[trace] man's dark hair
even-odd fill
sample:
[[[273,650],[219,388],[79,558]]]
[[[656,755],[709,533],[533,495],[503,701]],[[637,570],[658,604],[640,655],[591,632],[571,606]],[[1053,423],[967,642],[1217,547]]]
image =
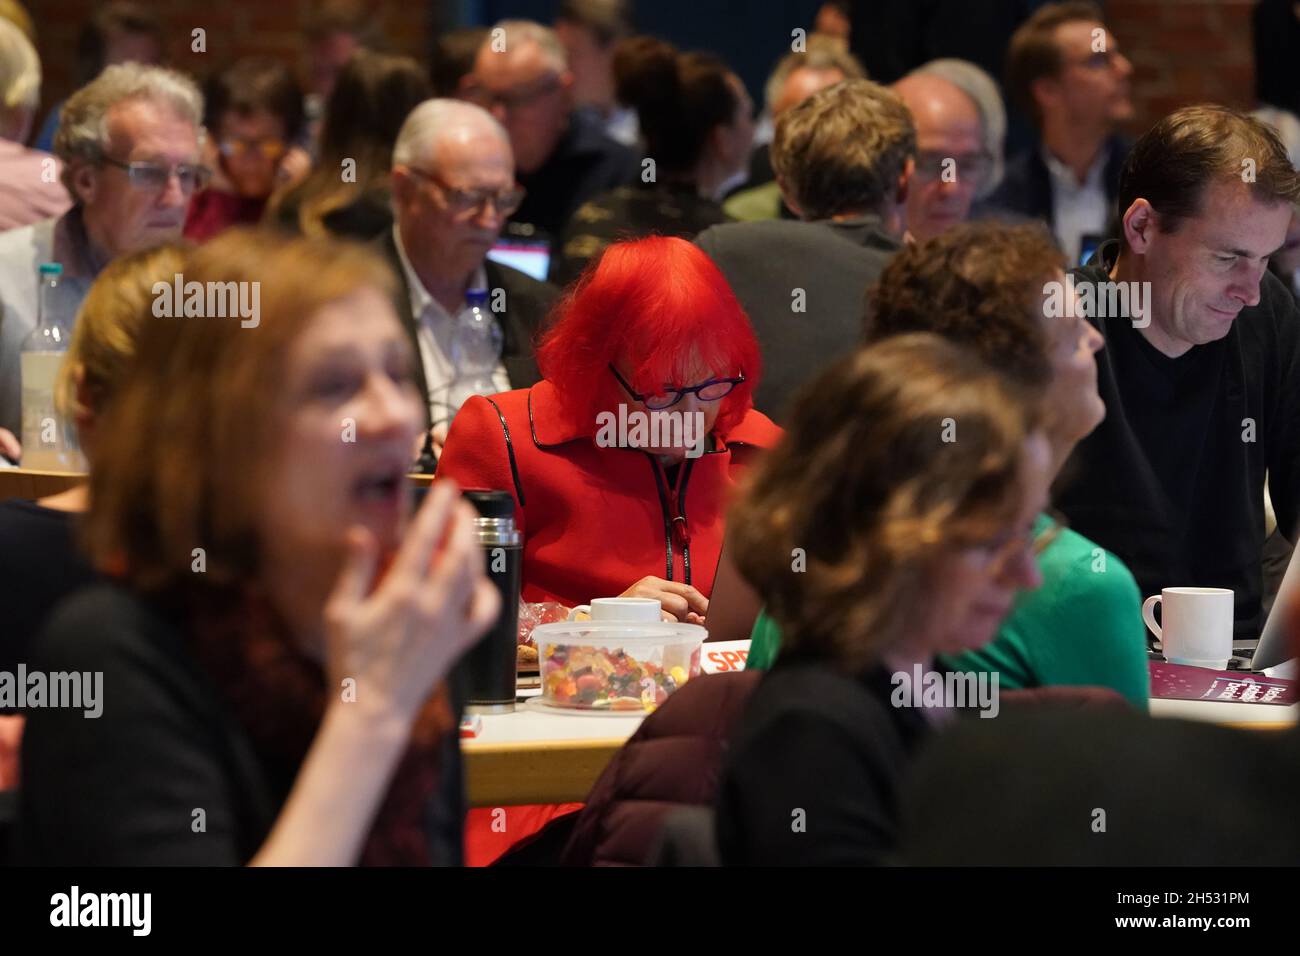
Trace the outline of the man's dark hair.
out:
[[[466,27],[448,30],[439,35],[435,41],[430,64],[430,78],[434,97],[453,97],[457,95],[462,78],[471,73],[479,50],[487,40],[490,32],[487,27]]]
[[[99,8],[84,25],[78,37],[77,50],[77,66],[78,86],[84,86],[96,77],[107,65],[108,47],[113,34],[128,33],[148,36],[158,44],[161,52],[162,40],[162,28],[155,13],[142,5],[124,0],[116,0]]]
[[[280,61],[261,57],[248,57],[240,60],[210,78],[204,91],[205,109],[205,125],[213,136],[217,135],[221,117],[228,112],[244,116],[263,110],[282,120],[286,142],[293,142],[300,133],[304,120],[303,94],[291,70]]]
[[[1184,221],[1199,214],[1205,187],[1213,181],[1237,180],[1251,186],[1255,199],[1265,203],[1300,201],[1300,176],[1290,162],[1288,153],[1275,131],[1268,125],[1240,111],[1219,105],[1208,104],[1181,108],[1158,121],[1130,150],[1121,174],[1118,195],[1118,210],[1121,218],[1138,197],[1147,200],[1158,215],[1161,232],[1174,233]]]

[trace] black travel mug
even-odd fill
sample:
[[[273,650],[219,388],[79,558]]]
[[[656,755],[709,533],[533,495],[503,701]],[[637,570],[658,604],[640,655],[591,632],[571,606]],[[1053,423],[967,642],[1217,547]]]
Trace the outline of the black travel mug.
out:
[[[475,522],[478,539],[483,551],[486,571],[501,595],[501,611],[495,623],[466,655],[463,662],[467,711],[471,713],[501,713],[513,711],[516,703],[518,610],[522,583],[522,541],[514,521],[514,499],[507,491],[464,491],[464,498],[474,505],[479,515]]]

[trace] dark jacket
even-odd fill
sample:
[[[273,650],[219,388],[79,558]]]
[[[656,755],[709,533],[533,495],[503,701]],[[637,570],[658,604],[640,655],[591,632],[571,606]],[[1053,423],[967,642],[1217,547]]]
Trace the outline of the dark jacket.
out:
[[[556,251],[556,240],[573,213],[584,203],[613,188],[632,182],[638,174],[639,166],[635,152],[606,135],[594,119],[586,113],[574,113],[565,133],[543,165],[531,173],[518,175],[519,182],[526,190],[524,201],[511,218],[511,223],[530,224],[552,240],[552,252]]]
[[[94,570],[76,545],[76,514],[44,507],[35,502],[15,498],[0,502],[0,540],[5,544],[0,550],[0,606],[5,607],[6,621],[0,632],[0,672],[15,672],[18,663],[27,662],[30,648],[46,619],[61,600],[95,580]]]
[[[535,338],[543,327],[551,308],[560,292],[549,283],[539,281],[517,270],[488,259],[483,262],[489,289],[489,307],[496,299],[496,289],[504,290],[504,311],[495,314],[503,332],[502,362],[513,388],[526,388],[541,380],[534,354]],[[416,319],[411,310],[409,289],[391,228],[378,240],[378,248],[388,260],[398,280],[397,298],[394,304],[418,358],[420,353]],[[422,361],[416,361],[416,375],[426,410],[429,406],[429,390]]]
[[[755,393],[755,407],[779,423],[793,394],[823,367],[856,347],[861,340],[865,294],[900,245],[898,241],[883,231],[879,217],[869,216],[837,222],[828,220],[812,222],[775,220],[722,224],[702,232],[695,242],[721,269],[751,321],[762,351],[763,377]]]
[[[916,750],[930,734],[921,710],[891,706],[891,680],[885,669],[875,669],[856,680],[821,662],[798,659],[792,655],[781,658],[753,693],[729,749],[717,804],[717,832],[722,861],[729,865],[868,865],[882,863],[893,846],[897,824],[897,785]]]
[[[1062,472],[1055,503],[1074,529],[1119,556],[1131,570],[1144,596],[1175,586],[1223,587],[1235,591],[1237,639],[1252,639],[1260,635],[1261,562],[1265,525],[1263,494],[1266,471],[1279,531],[1291,540],[1300,522],[1300,392],[1300,312],[1292,295],[1274,275],[1265,274],[1260,284],[1260,303],[1241,310],[1222,339],[1195,346],[1176,359],[1159,353],[1125,315],[1090,319],[1106,339],[1106,348],[1097,354],[1098,389],[1108,411],[1103,422],[1078,445]],[[1118,243],[1104,243],[1091,264],[1075,271],[1076,287],[1105,280],[1118,252]]]
[[[911,865],[1037,866],[1050,865],[1169,866],[1294,866],[1300,863],[1300,818],[1294,810],[1300,790],[1300,733],[1236,729],[1124,712],[1067,713],[1038,711],[1005,713],[995,720],[975,720],[937,737],[916,763],[903,789],[899,861]]]
[[[586,203],[578,209],[563,232],[550,265],[550,279],[563,287],[577,278],[585,267],[613,242],[653,235],[674,236],[690,240],[707,227],[730,221],[718,203],[700,196],[692,184],[664,183],[655,185],[635,185],[621,186]]]
[[[735,724],[761,675],[759,670],[695,677],[645,720],[602,773],[588,797],[561,860],[564,865],[643,865],[654,847],[664,821],[674,809],[684,806],[711,807],[715,801],[722,760]]]
[[[1004,177],[996,190],[982,201],[981,207],[995,212],[1004,211],[1019,216],[1042,221],[1054,230],[1051,176],[1042,155],[1041,145],[1037,144],[1008,161]],[[1116,236],[1119,214],[1115,207],[1123,165],[1132,143],[1124,137],[1113,136],[1105,144],[1106,159],[1103,171],[1103,182],[1109,205],[1109,220],[1106,231],[1108,236]]]

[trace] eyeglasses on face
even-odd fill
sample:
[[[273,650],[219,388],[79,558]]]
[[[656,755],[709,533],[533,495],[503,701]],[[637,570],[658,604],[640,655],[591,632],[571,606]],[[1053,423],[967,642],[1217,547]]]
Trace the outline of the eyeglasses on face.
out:
[[[552,74],[531,82],[500,92],[494,92],[479,84],[470,85],[465,91],[466,98],[485,109],[491,110],[495,106],[500,105],[508,112],[526,108],[534,104],[546,96],[557,91],[561,85],[559,76]]]
[[[695,386],[685,387],[666,387],[660,392],[648,395],[636,392],[611,363],[608,367],[620,384],[631,397],[651,410],[663,410],[677,404],[688,394],[695,394],[701,402],[711,402],[719,400],[727,395],[738,385],[746,380],[743,373],[737,377],[715,378]]]
[[[1088,57],[1071,61],[1068,65],[1081,67],[1093,71],[1101,71],[1117,65],[1119,51],[1113,48],[1091,53]]]
[[[415,167],[405,167],[411,172],[423,179],[432,183],[440,192],[449,210],[456,216],[463,216],[469,214],[480,215],[490,201],[499,215],[507,217],[514,213],[522,203],[526,191],[517,185],[507,190],[467,190],[451,187],[435,174]]]
[[[992,173],[993,163],[993,156],[985,151],[961,154],[951,154],[936,150],[924,150],[917,153],[915,160],[917,177],[924,181],[938,181],[947,177],[947,181],[967,181],[977,184],[983,184]]]
[[[233,159],[241,159],[250,154],[256,154],[267,160],[277,160],[288,150],[284,141],[277,138],[253,139],[227,138],[220,141],[217,147],[223,156]]]
[[[212,170],[200,164],[178,164],[174,166],[148,161],[121,162],[105,155],[101,160],[108,165],[127,171],[129,181],[134,188],[152,191],[159,191],[165,188],[174,173],[183,191],[187,193],[205,188],[211,178]]]

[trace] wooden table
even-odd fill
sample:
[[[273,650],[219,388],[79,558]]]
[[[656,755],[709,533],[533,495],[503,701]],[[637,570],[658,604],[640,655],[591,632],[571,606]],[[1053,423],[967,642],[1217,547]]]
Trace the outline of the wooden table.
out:
[[[465,763],[467,793],[470,807],[489,807],[536,803],[582,802],[609,761],[641,723],[641,716],[565,715],[538,713],[521,704],[514,713],[482,716],[483,729],[478,737],[462,739],[461,748]]]
[[[563,716],[536,712],[521,704],[513,714],[484,716],[481,735],[461,742],[465,764],[469,804],[477,808],[536,803],[583,802],[605,767],[642,721],[639,717]],[[1153,717],[1199,720],[1251,730],[1282,730],[1296,725],[1300,707],[1245,703],[1153,699],[1149,708]]]

